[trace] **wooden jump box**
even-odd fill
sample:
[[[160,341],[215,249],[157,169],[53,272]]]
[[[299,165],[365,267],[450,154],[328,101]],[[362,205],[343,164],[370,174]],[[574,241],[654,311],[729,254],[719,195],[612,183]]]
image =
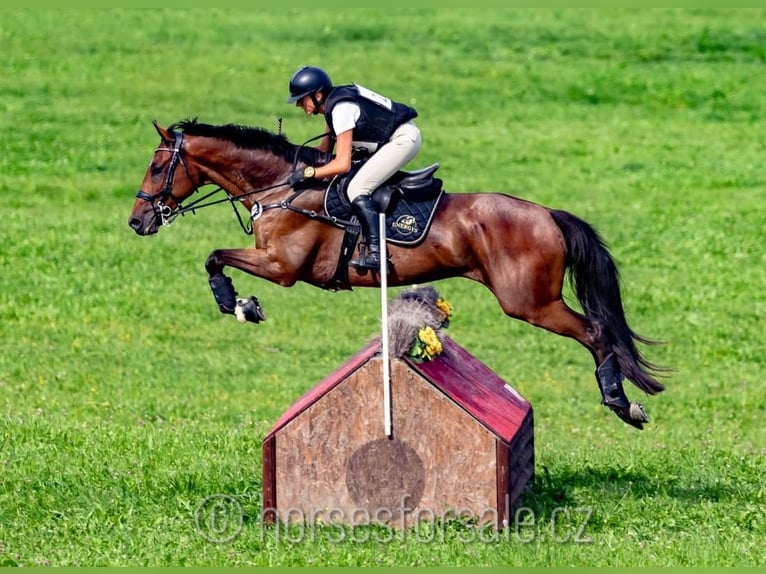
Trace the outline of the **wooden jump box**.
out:
[[[384,432],[382,368],[379,340],[375,340],[295,402],[275,424],[263,441],[263,515],[266,521],[321,523],[339,522],[353,524],[382,523],[405,528],[421,520],[445,520],[460,516],[476,517],[482,524],[490,521],[501,527],[512,521],[512,512],[534,472],[533,413],[530,403],[488,368],[449,338],[443,337],[443,353],[426,363],[403,358],[391,360],[392,437]]]

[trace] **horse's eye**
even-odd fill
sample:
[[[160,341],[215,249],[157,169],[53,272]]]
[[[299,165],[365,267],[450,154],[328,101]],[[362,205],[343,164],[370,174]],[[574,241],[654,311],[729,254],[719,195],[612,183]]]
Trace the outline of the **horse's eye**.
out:
[[[152,176],[156,176],[162,173],[164,166],[160,164],[152,164],[150,168],[150,171]]]

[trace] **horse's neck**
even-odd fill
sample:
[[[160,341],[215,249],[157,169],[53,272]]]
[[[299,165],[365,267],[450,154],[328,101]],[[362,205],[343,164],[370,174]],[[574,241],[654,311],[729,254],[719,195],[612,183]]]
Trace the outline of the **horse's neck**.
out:
[[[208,176],[214,184],[220,186],[232,197],[242,197],[242,203],[250,209],[253,201],[280,201],[291,194],[290,188],[283,186],[293,166],[293,162],[267,149],[255,149],[241,148],[231,145],[224,149],[203,145],[198,152],[199,162],[208,172]],[[295,145],[292,154],[297,165],[325,165],[331,156],[314,148],[303,148]]]
[[[230,195],[234,197],[242,196],[249,197],[264,192],[270,192],[284,182],[290,172],[290,164],[282,158],[261,150],[235,148],[229,154],[203,157],[200,163],[205,167],[212,182],[222,188]]]

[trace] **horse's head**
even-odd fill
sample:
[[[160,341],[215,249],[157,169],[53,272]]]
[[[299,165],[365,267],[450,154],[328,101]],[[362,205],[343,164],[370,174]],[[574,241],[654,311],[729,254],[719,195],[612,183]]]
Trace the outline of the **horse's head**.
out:
[[[169,222],[174,216],[174,211],[183,201],[197,190],[198,186],[184,158],[183,143],[183,133],[165,130],[154,120],[154,125],[161,138],[160,146],[156,150],[145,175],[129,218],[128,224],[138,235],[148,235],[156,233],[161,225]],[[182,169],[177,169],[180,165]]]
[[[128,221],[130,227],[139,235],[149,235],[157,232],[159,227],[171,221],[177,216],[218,202],[199,205],[200,201],[221,190],[225,191],[229,200],[236,198],[249,210],[256,194],[269,195],[273,201],[279,201],[292,190],[287,184],[287,176],[296,165],[324,165],[332,156],[314,148],[293,145],[282,134],[274,134],[263,129],[230,124],[218,126],[200,123],[194,119],[176,123],[166,129],[153,122],[161,140],[145,175]],[[201,187],[208,184],[218,185],[218,190],[181,206],[184,201]]]

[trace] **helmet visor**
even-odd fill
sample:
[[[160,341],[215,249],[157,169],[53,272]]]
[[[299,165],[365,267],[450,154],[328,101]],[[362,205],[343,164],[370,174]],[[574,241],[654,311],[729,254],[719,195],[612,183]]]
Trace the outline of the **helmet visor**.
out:
[[[312,93],[312,91],[305,91],[307,92],[303,92],[296,95],[291,95],[291,96],[287,98],[286,102],[287,104],[291,104],[295,103],[304,97]]]

